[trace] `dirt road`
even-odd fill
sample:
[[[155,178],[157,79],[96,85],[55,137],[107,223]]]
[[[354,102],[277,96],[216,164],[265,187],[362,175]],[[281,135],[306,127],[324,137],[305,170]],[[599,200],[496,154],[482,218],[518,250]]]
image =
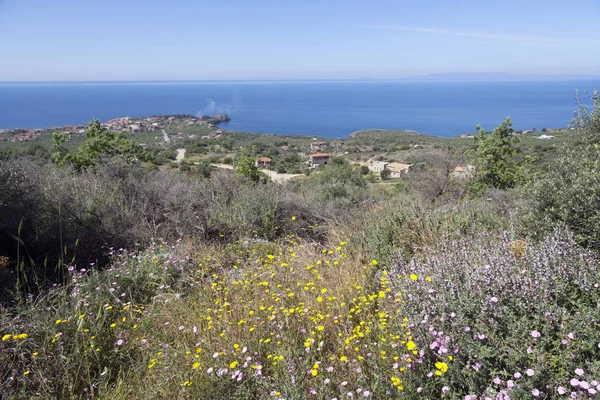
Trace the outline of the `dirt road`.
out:
[[[289,180],[304,174],[295,174],[279,173],[269,170],[263,169],[259,171],[270,177],[273,182],[279,183],[283,183],[289,181]],[[211,164],[214,166],[220,168],[232,170],[235,168],[231,165],[227,164]]]

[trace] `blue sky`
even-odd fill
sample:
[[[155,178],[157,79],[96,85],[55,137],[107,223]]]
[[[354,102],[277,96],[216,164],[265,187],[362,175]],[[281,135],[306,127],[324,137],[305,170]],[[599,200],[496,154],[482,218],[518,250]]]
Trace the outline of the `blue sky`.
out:
[[[463,1],[455,0],[406,1],[402,0],[239,0],[217,1],[181,0],[0,0],[0,81],[41,80],[163,80],[250,79],[386,79],[434,73],[495,72],[554,74],[600,74],[600,0],[544,0]]]

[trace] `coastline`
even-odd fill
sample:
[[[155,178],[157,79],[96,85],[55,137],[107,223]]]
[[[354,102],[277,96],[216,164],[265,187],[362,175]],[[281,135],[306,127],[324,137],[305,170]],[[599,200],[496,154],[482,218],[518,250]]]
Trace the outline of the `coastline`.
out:
[[[326,138],[318,134],[305,134],[299,133],[281,134],[262,132],[253,132],[219,128],[220,123],[226,126],[231,119],[227,114],[201,115],[179,114],[156,115],[149,117],[117,117],[101,123],[110,129],[126,133],[153,132],[168,128],[171,123],[184,123],[192,129],[196,127],[213,129],[214,133],[202,131],[198,128],[198,133],[206,133],[210,135],[217,135],[226,131],[258,135],[263,135],[283,137],[300,137],[304,138],[319,137],[331,140],[344,140],[355,139],[361,135],[367,135],[371,133],[384,132],[389,133],[393,132],[406,136],[413,136],[429,137],[439,139],[449,139],[474,138],[474,133],[466,133],[453,136],[439,136],[426,134],[410,129],[397,129],[371,128],[355,130],[343,137]],[[26,128],[0,129],[0,144],[4,141],[12,142],[33,140],[44,134],[56,132],[71,134],[84,134],[86,130],[87,125],[73,125],[39,128]],[[571,129],[568,127],[562,128],[544,128],[538,132],[537,128],[522,130],[515,130],[515,134],[534,134],[555,133]]]

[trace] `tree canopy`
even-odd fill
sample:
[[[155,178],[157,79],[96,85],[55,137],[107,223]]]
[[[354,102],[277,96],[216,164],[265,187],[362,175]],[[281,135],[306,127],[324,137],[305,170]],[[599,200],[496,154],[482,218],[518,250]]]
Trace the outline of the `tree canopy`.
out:
[[[473,157],[473,162],[475,169],[474,189],[479,190],[485,187],[503,189],[514,187],[522,178],[521,170],[514,159],[517,151],[513,144],[519,141],[518,137],[514,135],[511,118],[507,117],[505,121],[491,132],[486,131],[478,125],[475,137],[475,149],[469,150],[466,155]]]
[[[126,137],[122,132],[111,131],[95,119],[89,123],[85,141],[75,152],[69,152],[65,146],[69,139],[66,134],[55,133],[52,135],[53,143],[53,148],[52,161],[59,166],[71,165],[76,171],[80,172],[96,168],[98,162],[104,157],[123,156],[129,163],[142,155],[142,148],[131,140]]]

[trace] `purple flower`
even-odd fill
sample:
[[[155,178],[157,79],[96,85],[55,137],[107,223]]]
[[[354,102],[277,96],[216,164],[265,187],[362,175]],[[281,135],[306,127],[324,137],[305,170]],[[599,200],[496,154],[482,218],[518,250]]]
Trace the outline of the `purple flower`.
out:
[[[536,388],[534,388],[531,393],[532,393],[533,396],[538,397],[540,393],[538,389]]]
[[[588,382],[584,381],[580,381],[579,385],[582,389],[586,390],[590,388],[590,386]]]
[[[579,368],[578,369],[574,369],[576,370],[574,371],[576,375],[581,376],[585,375],[584,374],[584,373],[583,369]]]
[[[540,332],[539,332],[536,330],[535,330],[531,332],[531,336],[535,338],[539,338],[541,336]]]
[[[534,370],[532,369],[527,369],[526,372],[526,374],[530,377],[534,375]]]
[[[450,389],[446,386],[445,385],[442,389],[443,394],[444,393],[447,393]]]
[[[570,384],[575,387],[579,386],[580,383],[578,379],[574,378],[570,380]]]

